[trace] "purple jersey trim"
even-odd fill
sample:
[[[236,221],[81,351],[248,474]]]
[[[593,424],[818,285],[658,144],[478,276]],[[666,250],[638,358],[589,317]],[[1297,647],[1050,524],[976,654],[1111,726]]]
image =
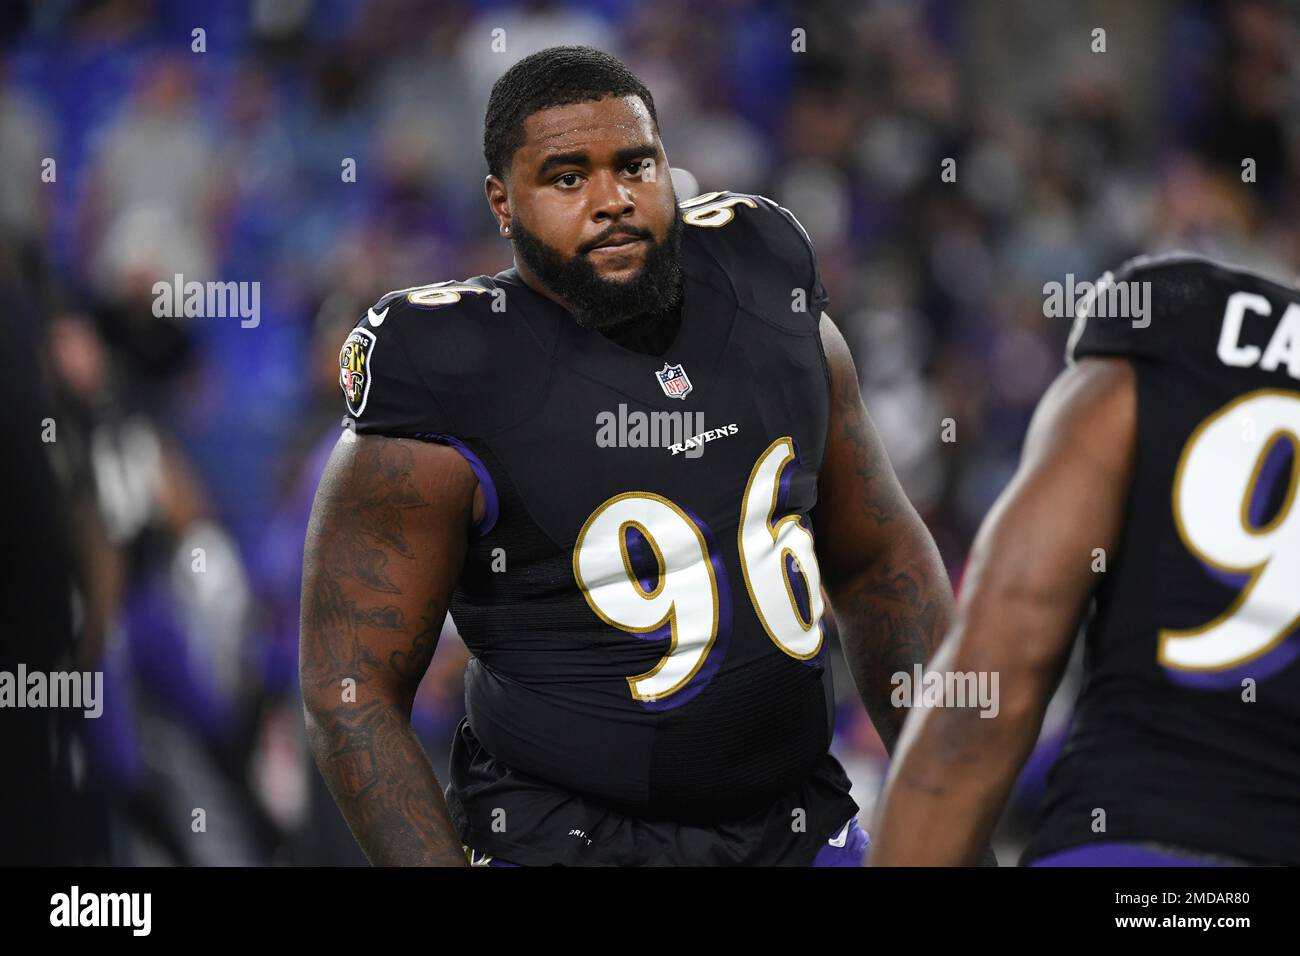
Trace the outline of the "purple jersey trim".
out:
[[[482,489],[484,497],[484,512],[482,517],[474,526],[476,533],[481,537],[491,532],[499,516],[499,499],[490,473],[480,458],[461,441],[455,437],[434,433],[416,435],[417,438],[450,446],[460,453],[470,465]]]
[[[820,850],[810,866],[817,867],[863,867],[870,846],[869,835],[860,825],[856,814],[844,826],[829,837],[827,842]],[[830,840],[842,841],[842,845],[831,844]]]
[[[1197,867],[1226,865],[1215,860],[1158,849],[1143,844],[1112,841],[1105,841],[1079,846],[1049,854],[1027,864],[1033,867]]]

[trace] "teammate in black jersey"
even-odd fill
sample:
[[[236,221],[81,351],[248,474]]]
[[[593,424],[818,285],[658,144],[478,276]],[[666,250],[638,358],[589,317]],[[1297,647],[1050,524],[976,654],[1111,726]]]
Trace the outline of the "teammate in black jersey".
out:
[[[1030,427],[1019,472],[985,522],[975,544],[956,625],[930,667],[938,671],[1000,673],[1000,713],[991,720],[968,708],[926,708],[909,724],[888,783],[872,853],[872,863],[953,864],[969,861],[989,832],[1038,732],[1045,707],[1070,650],[1079,616],[1094,598],[1086,634],[1085,680],[1067,744],[1050,777],[1045,804],[1024,860],[1039,865],[1185,865],[1240,862],[1300,863],[1300,427],[1300,289],[1197,257],[1179,255],[1134,261],[1102,281],[1071,335],[1071,364],[1045,396]],[[1146,301],[1140,316],[1112,306]]]
[[[864,409],[849,350],[823,311],[826,299],[810,240],[790,213],[764,197],[717,192],[677,202],[650,94],[617,59],[587,48],[548,49],[515,65],[495,84],[484,123],[488,205],[515,252],[515,269],[385,294],[356,325],[340,353],[340,378],[350,418],[319,486],[305,553],[300,677],[317,765],[373,863],[638,864],[860,864],[867,843],[845,773],[829,752],[834,714],[823,593],[830,597],[852,675],[884,741],[893,746],[903,714],[889,705],[890,675],[923,660],[951,619],[951,591],[930,535],[902,493]],[[408,724],[410,706],[449,608],[472,655],[466,678],[467,717],[457,730],[445,795]]]

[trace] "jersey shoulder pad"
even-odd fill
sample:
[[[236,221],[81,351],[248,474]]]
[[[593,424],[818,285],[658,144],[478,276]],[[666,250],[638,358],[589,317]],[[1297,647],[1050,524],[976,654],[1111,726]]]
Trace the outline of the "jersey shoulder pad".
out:
[[[708,192],[680,203],[683,224],[728,273],[742,305],[761,314],[792,315],[798,328],[806,330],[810,322],[814,330],[829,300],[820,273],[815,249],[807,232],[791,212],[765,196],[727,191]],[[781,302],[783,307],[773,309],[774,302]]]
[[[1074,306],[1074,321],[1065,351],[1069,363],[1086,356],[1128,356],[1156,360],[1180,361],[1187,353],[1211,307],[1208,291],[1221,267],[1211,260],[1186,252],[1136,256],[1091,282],[1075,287],[1073,282],[1049,284],[1051,290],[1044,289],[1049,302],[1063,290],[1064,304]]]
[[[392,291],[384,294],[372,310],[373,311],[397,302],[418,309],[443,309],[449,306],[456,306],[473,311],[475,304],[490,306],[493,297],[504,295],[504,290],[500,289],[491,277],[482,275],[464,280],[449,280]]]
[[[1099,278],[1094,289],[1081,295],[1067,348],[1067,361],[1091,355],[1126,355],[1156,361],[1193,365],[1215,354],[1228,297],[1242,291],[1257,293],[1278,302],[1296,302],[1300,289],[1260,272],[1180,250],[1166,254],[1137,256]]]
[[[482,402],[483,395],[501,391],[506,373],[498,359],[511,346],[498,340],[510,333],[503,314],[504,291],[487,275],[466,280],[454,280],[392,291],[380,297],[361,317],[345,341],[339,355],[340,383],[347,411],[357,432],[410,437],[439,434],[467,439],[491,427],[492,416],[501,411],[499,402]]]

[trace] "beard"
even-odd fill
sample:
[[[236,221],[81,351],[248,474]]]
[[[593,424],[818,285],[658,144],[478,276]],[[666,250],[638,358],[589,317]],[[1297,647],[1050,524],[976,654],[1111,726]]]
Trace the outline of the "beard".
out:
[[[683,283],[680,254],[682,223],[674,205],[674,213],[666,240],[656,241],[648,231],[636,230],[636,237],[644,240],[648,247],[642,269],[629,279],[616,281],[602,277],[586,254],[591,247],[585,246],[572,256],[567,258],[528,229],[516,215],[512,221],[513,244],[516,254],[549,289],[567,303],[579,326],[597,331],[615,328],[639,316],[671,312],[681,304]]]

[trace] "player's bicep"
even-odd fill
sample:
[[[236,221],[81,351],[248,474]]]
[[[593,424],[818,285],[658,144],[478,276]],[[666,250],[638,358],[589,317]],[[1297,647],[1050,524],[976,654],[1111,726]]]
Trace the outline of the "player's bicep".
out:
[[[955,668],[977,660],[979,666],[1008,667],[1053,671],[1072,642],[1078,618],[1118,540],[1131,476],[1136,424],[1136,399],[1133,367],[1127,360],[1090,358],[1064,371],[1043,397],[1032,421],[1017,473],[984,522],[974,544],[959,606],[959,633],[963,636]]]
[[[826,445],[818,486],[818,503],[814,516],[820,562],[828,586],[858,571],[902,535],[924,527],[896,477],[881,440],[863,404],[857,375],[848,346],[828,315],[822,314],[820,329],[830,377],[830,409]]]
[[[300,673],[303,695],[309,707],[336,707],[344,691],[355,688],[355,703],[381,699],[408,707],[432,656],[468,544],[477,484],[469,465],[453,448],[414,440],[344,433],[331,455],[317,491],[305,544],[301,616]]]

